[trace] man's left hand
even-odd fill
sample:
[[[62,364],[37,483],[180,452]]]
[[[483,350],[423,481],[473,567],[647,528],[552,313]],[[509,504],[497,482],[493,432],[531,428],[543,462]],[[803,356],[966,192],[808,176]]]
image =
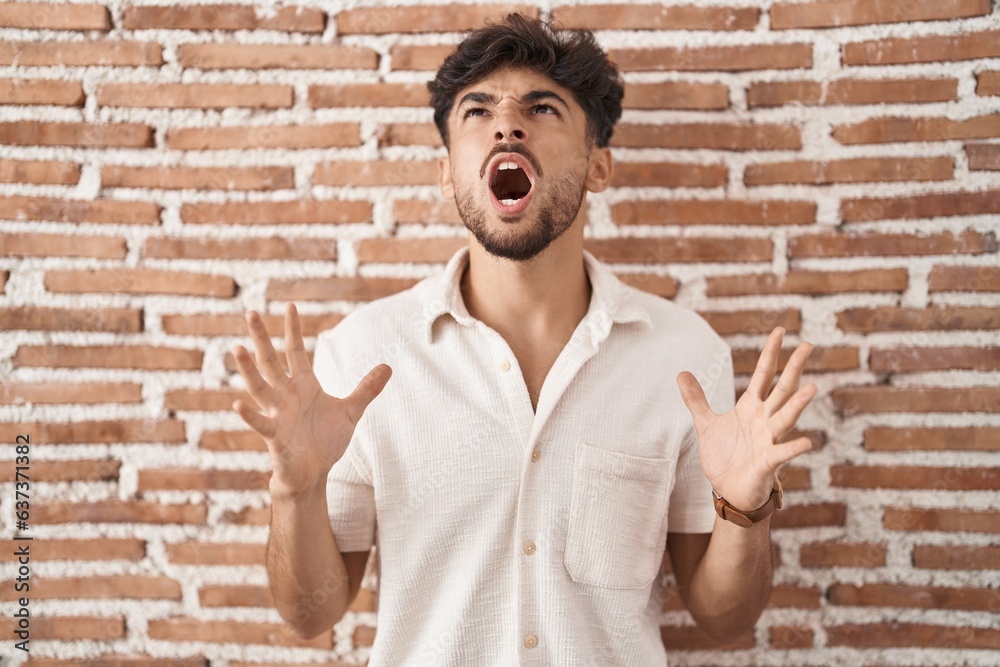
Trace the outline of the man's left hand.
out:
[[[784,328],[776,327],[768,337],[748,387],[732,410],[723,414],[714,413],[707,402],[703,389],[693,374],[684,370],[676,377],[681,395],[692,416],[697,435],[703,471],[715,490],[740,511],[751,511],[763,505],[769,498],[778,466],[811,449],[811,441],[805,436],[786,443],[775,444],[792,429],[803,410],[817,393],[817,386],[811,382],[800,388],[798,386],[806,361],[814,346],[802,341],[790,356],[776,386],[768,395],[776,371]]]

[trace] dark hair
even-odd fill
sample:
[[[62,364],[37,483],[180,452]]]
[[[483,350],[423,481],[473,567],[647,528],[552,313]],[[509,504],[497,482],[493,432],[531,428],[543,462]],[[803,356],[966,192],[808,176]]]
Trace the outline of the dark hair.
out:
[[[488,25],[468,34],[438,70],[435,79],[427,84],[431,94],[431,105],[434,109],[434,121],[447,148],[449,142],[447,120],[459,90],[505,67],[524,67],[543,75],[572,92],[587,116],[587,139],[601,147],[607,146],[612,134],[614,125],[621,116],[621,101],[625,91],[616,68],[588,30],[556,30],[549,24],[513,13],[507,15],[501,23]]]

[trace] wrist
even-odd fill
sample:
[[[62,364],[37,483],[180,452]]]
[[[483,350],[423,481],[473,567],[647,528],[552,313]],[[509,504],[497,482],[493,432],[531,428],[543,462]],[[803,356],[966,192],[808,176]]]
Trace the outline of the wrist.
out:
[[[776,475],[769,495],[762,505],[747,510],[734,506],[723,496],[713,488],[712,490],[714,503],[717,514],[722,518],[743,527],[748,527],[754,524],[767,519],[774,511],[782,507],[782,489]]]

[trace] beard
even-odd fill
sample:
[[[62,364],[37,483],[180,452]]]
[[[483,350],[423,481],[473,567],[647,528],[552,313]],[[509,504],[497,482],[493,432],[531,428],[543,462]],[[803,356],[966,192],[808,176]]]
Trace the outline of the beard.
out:
[[[585,177],[578,178],[572,173],[568,172],[558,180],[550,182],[544,197],[538,191],[533,194],[533,204],[538,212],[533,225],[530,220],[523,223],[524,229],[504,224],[509,229],[491,230],[487,221],[490,206],[480,204],[474,195],[475,187],[466,188],[456,192],[456,203],[460,217],[468,230],[472,232],[482,247],[490,254],[500,258],[521,262],[530,260],[546,249],[553,241],[570,228],[580,209],[585,193]],[[515,221],[519,216],[500,216],[503,221]]]

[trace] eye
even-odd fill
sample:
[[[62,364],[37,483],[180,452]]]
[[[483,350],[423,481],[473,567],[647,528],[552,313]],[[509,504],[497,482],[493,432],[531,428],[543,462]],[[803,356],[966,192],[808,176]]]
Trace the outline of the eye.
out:
[[[551,112],[553,114],[558,115],[558,111],[552,106],[547,104],[539,104],[532,109],[536,111],[542,109],[546,109],[549,111],[545,113]]]
[[[463,118],[467,118],[475,112],[484,112],[485,114],[485,109],[479,108],[468,108],[463,114]]]

